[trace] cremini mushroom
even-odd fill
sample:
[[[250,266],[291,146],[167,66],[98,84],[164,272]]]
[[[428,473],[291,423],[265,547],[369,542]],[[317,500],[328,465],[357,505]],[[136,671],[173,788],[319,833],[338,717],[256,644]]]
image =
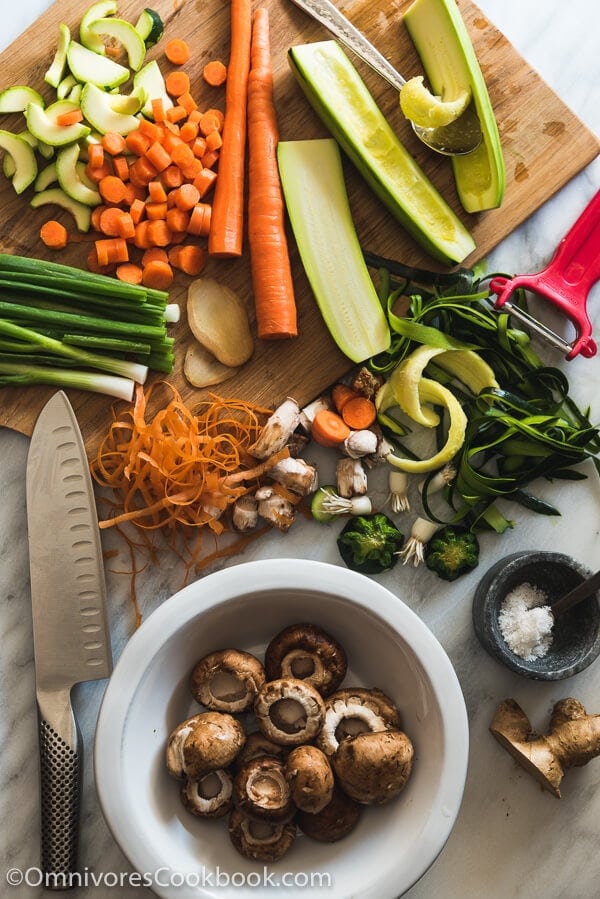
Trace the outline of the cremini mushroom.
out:
[[[312,745],[302,745],[293,748],[286,759],[285,768],[285,775],[290,785],[292,798],[297,807],[303,811],[314,814],[319,812],[330,803],[333,795],[334,783],[333,773],[328,759],[321,750]]]
[[[335,691],[344,679],[347,668],[347,660],[345,651],[339,642],[320,627],[309,623],[298,623],[284,628],[270,641],[265,652],[265,671],[268,680],[286,677],[301,679],[315,687],[323,696],[327,696]]]
[[[249,493],[238,498],[233,505],[232,516],[232,523],[235,529],[240,532],[245,532],[253,530],[258,525],[258,500]]]
[[[341,840],[354,830],[361,816],[361,806],[354,800],[345,794],[338,786],[334,787],[331,801],[320,811],[316,813],[310,813],[303,811],[297,812],[296,821],[299,827],[305,835],[316,841],[329,843]]]
[[[256,861],[270,862],[278,860],[291,848],[296,836],[296,825],[290,821],[281,823],[268,821],[256,821],[249,818],[238,809],[234,808],[231,813],[228,828],[231,841],[235,848],[245,857]]]
[[[199,779],[209,772],[222,768],[226,768],[232,763],[245,742],[245,730],[241,723],[228,713],[208,711],[200,714],[191,730],[184,740],[182,749],[185,774],[192,779]]]
[[[180,794],[183,805],[190,813],[197,817],[212,818],[222,817],[229,812],[233,804],[232,794],[233,790],[233,782],[230,773],[223,769],[218,769],[197,780],[189,779],[182,785]]]
[[[168,737],[165,756],[167,769],[172,776],[179,780],[185,780],[187,775],[186,772],[183,751],[183,747],[186,739],[190,734],[194,727],[201,717],[201,715],[195,715],[183,721],[174,728]]]
[[[380,732],[390,729],[400,729],[401,725],[399,713],[391,699],[379,689],[353,688],[347,688],[337,691],[325,700],[325,716],[323,726],[316,740],[317,746],[328,756],[333,756],[343,738],[365,732]]]
[[[233,799],[235,806],[247,816],[257,820],[268,820],[278,822],[290,820],[294,815],[296,808],[292,798],[291,789],[285,775],[284,764],[276,758],[268,756],[261,756],[245,763],[236,773],[233,784]]]
[[[194,667],[191,677],[191,693],[197,701],[212,711],[223,711],[231,714],[243,712],[252,707],[256,694],[265,681],[265,673],[262,663],[251,653],[235,649],[223,649],[204,656]]]
[[[402,731],[386,731],[361,733],[354,737],[347,737],[341,742],[332,758],[332,766],[338,782],[343,791],[354,800],[362,804],[377,805],[385,804],[398,795],[405,788],[412,769],[414,751],[412,742]]]
[[[312,685],[302,680],[291,678],[281,678],[266,683],[258,692],[254,706],[254,711],[259,728],[264,735],[275,742],[284,745],[292,746],[311,741],[321,729],[324,716],[324,705],[322,697]]]
[[[269,739],[261,731],[253,731],[248,735],[245,743],[235,761],[235,766],[237,770],[248,761],[264,756],[270,756],[278,759],[283,762],[286,758],[289,752],[288,748]]]

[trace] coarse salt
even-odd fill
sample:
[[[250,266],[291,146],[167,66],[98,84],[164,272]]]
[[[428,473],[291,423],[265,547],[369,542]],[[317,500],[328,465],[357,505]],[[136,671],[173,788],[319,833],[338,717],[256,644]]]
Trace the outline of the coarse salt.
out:
[[[547,603],[547,594],[538,587],[526,582],[519,585],[507,594],[502,603],[498,618],[499,627],[503,638],[513,653],[526,661],[532,661],[546,655],[552,643],[553,637],[552,632],[554,617],[550,607]]]

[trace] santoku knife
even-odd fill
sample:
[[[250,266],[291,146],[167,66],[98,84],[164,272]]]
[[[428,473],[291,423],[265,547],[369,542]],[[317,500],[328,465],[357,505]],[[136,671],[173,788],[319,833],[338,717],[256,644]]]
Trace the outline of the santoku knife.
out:
[[[60,390],[45,405],[38,418],[32,435],[27,464],[27,506],[37,703],[38,707],[41,775],[41,861],[45,887],[61,889],[73,885],[71,874],[76,871],[82,767],[82,745],[70,698],[71,690],[76,683],[109,677],[112,666],[110,640],[106,617],[104,570],[94,494],[83,441],[74,412],[65,394]]]

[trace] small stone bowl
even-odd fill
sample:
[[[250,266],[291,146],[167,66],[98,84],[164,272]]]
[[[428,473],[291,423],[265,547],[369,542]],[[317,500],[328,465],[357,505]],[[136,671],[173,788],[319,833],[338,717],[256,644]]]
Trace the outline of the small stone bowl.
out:
[[[489,569],[477,586],[472,609],[474,627],[477,636],[488,653],[511,670],[530,679],[549,681],[560,680],[573,676],[588,667],[600,654],[600,606],[597,592],[555,620],[552,632],[553,640],[548,652],[543,656],[528,662],[510,650],[500,631],[498,616],[505,597],[520,584],[527,583],[542,590],[548,597],[547,604],[551,605],[593,573],[568,555],[552,552],[534,551],[516,553],[503,558]]]

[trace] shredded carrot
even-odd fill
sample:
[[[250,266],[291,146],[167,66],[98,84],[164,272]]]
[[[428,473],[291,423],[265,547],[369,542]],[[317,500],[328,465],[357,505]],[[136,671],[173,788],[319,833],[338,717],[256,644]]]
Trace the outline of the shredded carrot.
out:
[[[285,226],[285,208],[279,175],[277,159],[278,129],[273,98],[273,79],[269,35],[269,19],[266,7],[260,7],[254,14],[251,51],[251,68],[248,81],[248,137],[249,153],[248,176],[248,235],[258,337],[269,340],[291,338],[298,335],[296,305]],[[219,189],[220,176],[216,186],[215,202]]]
[[[165,86],[167,91],[172,97],[176,98],[189,91],[190,89],[190,78],[186,72],[176,70],[169,73],[165,80]]]
[[[173,38],[166,42],[164,50],[166,58],[174,65],[182,65],[186,63],[190,56],[190,51],[189,46],[185,40],[178,38]]]
[[[41,226],[40,233],[40,237],[45,246],[52,249],[63,249],[67,246],[68,240],[68,234],[67,230],[63,224],[55,220],[48,220]]]
[[[374,402],[367,397],[359,395],[348,400],[344,405],[341,414],[344,421],[352,430],[361,430],[369,428],[375,421],[377,416],[377,411]]]
[[[227,68],[221,60],[211,60],[203,67],[202,75],[206,83],[211,86],[217,87],[225,83],[227,76]]]
[[[337,413],[327,410],[322,410],[317,413],[313,420],[311,428],[311,435],[314,440],[321,445],[327,447],[335,447],[342,443],[350,434],[350,429],[343,420]]]

